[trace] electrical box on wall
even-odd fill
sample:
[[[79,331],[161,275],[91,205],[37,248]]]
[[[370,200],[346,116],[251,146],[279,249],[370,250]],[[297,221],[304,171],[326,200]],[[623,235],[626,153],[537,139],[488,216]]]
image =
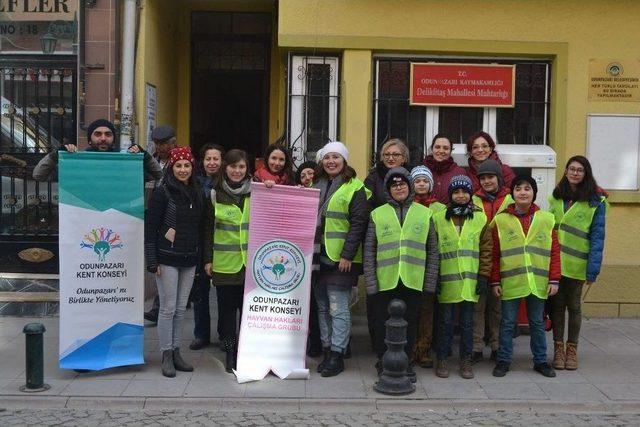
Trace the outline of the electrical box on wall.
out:
[[[536,180],[538,187],[538,191],[536,202],[543,210],[548,207],[548,199],[556,185],[556,153],[551,147],[544,145],[497,145],[496,150],[500,157],[501,161],[511,167],[516,174],[526,174],[531,176]],[[465,144],[454,144],[453,157],[457,164],[463,167],[468,167],[468,163]]]

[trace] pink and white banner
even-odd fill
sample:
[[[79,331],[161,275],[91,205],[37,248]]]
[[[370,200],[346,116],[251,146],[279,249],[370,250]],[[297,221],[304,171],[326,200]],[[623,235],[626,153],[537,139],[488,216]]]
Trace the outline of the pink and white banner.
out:
[[[262,183],[252,183],[248,254],[236,376],[239,383],[263,379],[271,370],[281,379],[306,379],[310,376],[305,362],[309,312],[311,272],[319,194],[319,190],[285,186],[266,187]]]

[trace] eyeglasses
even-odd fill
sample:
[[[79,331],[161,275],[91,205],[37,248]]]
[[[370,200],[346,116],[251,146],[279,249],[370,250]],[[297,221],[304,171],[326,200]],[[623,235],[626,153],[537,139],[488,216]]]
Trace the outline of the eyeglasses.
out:
[[[486,144],[482,144],[484,145],[473,145],[472,147],[472,151],[485,150],[486,150],[490,149],[490,145]]]
[[[585,170],[582,168],[569,167],[567,168],[568,172],[578,174],[584,174]]]
[[[404,156],[403,155],[402,153],[384,153],[383,156],[383,158],[392,158],[397,159]]]
[[[402,189],[408,186],[409,185],[405,182],[399,182],[397,183],[393,183],[391,186],[391,188],[396,189]]]

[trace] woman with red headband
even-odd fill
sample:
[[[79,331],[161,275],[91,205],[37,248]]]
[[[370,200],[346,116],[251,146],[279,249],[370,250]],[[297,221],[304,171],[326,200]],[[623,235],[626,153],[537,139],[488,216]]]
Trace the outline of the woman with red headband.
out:
[[[162,374],[167,377],[176,377],[176,371],[193,372],[193,367],[182,358],[179,347],[181,338],[182,324],[187,302],[193,282],[197,263],[199,259],[199,244],[203,220],[202,191],[194,178],[194,158],[189,147],[179,147],[171,150],[168,164],[165,169],[163,183],[153,191],[145,220],[145,252],[148,271],[155,273],[160,305],[158,320],[158,332],[160,349],[162,353]]]

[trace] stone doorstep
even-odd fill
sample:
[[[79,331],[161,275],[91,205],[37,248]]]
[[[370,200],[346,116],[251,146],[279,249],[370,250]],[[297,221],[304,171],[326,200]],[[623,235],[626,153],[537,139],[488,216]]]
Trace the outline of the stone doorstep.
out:
[[[27,302],[59,302],[59,292],[16,292],[10,291],[8,292],[0,292],[0,302],[14,302],[18,303]]]
[[[439,399],[332,399],[248,398],[139,398],[38,396],[22,394],[3,396],[0,407],[7,409],[81,408],[98,410],[117,409],[136,411],[141,410],[167,409],[182,410],[205,410],[229,412],[322,412],[370,413],[372,410],[380,412],[418,412],[441,411],[474,412],[492,412],[499,411],[523,413],[527,412],[551,414],[555,413],[600,414],[639,413],[640,401],[608,403],[599,402],[579,403],[569,403],[542,401],[486,401]]]

